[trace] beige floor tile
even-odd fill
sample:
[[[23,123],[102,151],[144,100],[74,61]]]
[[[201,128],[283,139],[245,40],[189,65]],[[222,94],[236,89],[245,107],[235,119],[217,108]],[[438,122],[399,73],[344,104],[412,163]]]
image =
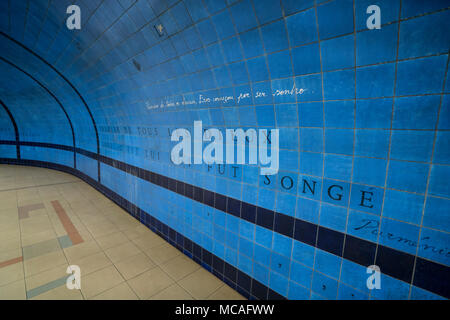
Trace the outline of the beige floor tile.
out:
[[[91,215],[87,214],[85,215],[80,215],[80,219],[83,224],[87,227],[91,226],[95,228],[96,225],[101,224],[110,223],[110,221],[102,215]]]
[[[139,225],[133,228],[129,229],[127,229],[122,231],[130,240],[143,236],[149,233],[153,233],[153,232],[143,225]]]
[[[137,247],[130,241],[126,243],[106,250],[105,251],[106,255],[110,258],[110,260],[116,263],[125,259],[136,255],[140,253],[142,253],[141,252],[138,247]]]
[[[149,249],[163,245],[168,243],[160,237],[153,233],[148,233],[146,234],[132,239],[132,242],[136,244],[142,251],[145,251]]]
[[[25,284],[24,280],[20,280],[3,286],[0,286],[0,300],[25,300],[26,298]]]
[[[98,245],[95,240],[91,240],[79,244],[74,246],[69,247],[64,249],[64,252],[69,262],[72,263],[76,264],[76,261],[93,254],[97,253],[101,251],[101,249]]]
[[[156,294],[149,299],[151,300],[193,300],[193,297],[185,290],[177,284],[174,284]]]
[[[201,268],[179,281],[178,283],[196,299],[205,299],[222,286],[224,285],[224,283],[207,271]]]
[[[128,283],[133,290],[139,297],[141,299],[147,299],[166,288],[175,282],[172,279],[158,267],[156,267],[128,281]]]
[[[25,279],[26,285],[27,290],[31,290],[49,283],[67,276],[69,275],[67,273],[68,263],[56,266],[47,270],[31,276],[27,276]]]
[[[19,221],[13,218],[9,218],[11,219],[3,219],[3,221],[0,221],[0,233],[4,231],[13,230],[19,230]]]
[[[41,242],[53,239],[55,239],[57,236],[54,230],[46,230],[46,231],[30,234],[32,235],[22,235],[22,246],[27,246],[35,244]]]
[[[2,231],[0,234],[0,242],[10,239],[20,240],[21,237],[20,230],[14,229],[15,230],[10,230]]]
[[[115,225],[110,222],[106,222],[104,223],[99,223],[94,225],[90,225],[86,226],[87,228],[94,238],[98,238],[109,234],[114,233],[119,231]]]
[[[214,292],[206,299],[209,300],[246,300],[245,298],[236,291],[228,286],[229,285],[225,285],[221,287],[216,291]]]
[[[138,296],[136,295],[126,282],[124,282],[115,287],[108,290],[90,299],[97,300],[139,300]]]
[[[86,275],[101,269],[103,269],[108,266],[112,265],[112,263],[108,257],[103,253],[105,252],[99,252],[85,257],[78,260],[75,260],[72,262],[79,266],[81,271],[82,275]]]
[[[158,264],[162,264],[182,254],[181,252],[168,243],[166,241],[166,243],[160,246],[151,248],[145,251],[144,251],[150,258],[153,261]]]
[[[81,289],[85,297],[90,298],[95,296],[111,288],[116,286],[124,281],[123,277],[119,273],[114,266],[109,266],[109,267],[102,269],[85,276],[81,280]]]
[[[129,240],[122,232],[117,232],[101,237],[97,238],[96,240],[99,246],[104,250],[124,244],[130,241]]]
[[[18,258],[22,256],[22,251],[19,246],[19,248],[15,248],[7,250],[0,251],[0,263],[4,262],[5,261],[9,261],[9,260]]]
[[[168,261],[161,265],[161,268],[170,276],[177,281],[183,278],[192,273],[201,267],[191,259],[187,258],[184,254],[182,254]]]
[[[67,264],[66,258],[62,250],[59,250],[54,252],[49,253],[30,259],[24,261],[24,268],[26,277],[48,270],[54,267]]]
[[[24,263],[20,262],[4,267],[0,268],[0,286],[11,283],[24,278],[23,264]]]
[[[156,266],[156,264],[151,261],[144,253],[140,253],[136,255],[125,259],[115,264],[117,268],[122,275],[126,280],[133,278],[142,273]]]
[[[9,238],[11,239],[6,239],[2,241],[0,239],[0,262],[7,260],[6,258],[3,258],[2,252],[10,252],[14,250],[22,251],[21,250],[21,242],[19,237],[19,239],[15,238]],[[19,256],[21,255],[20,253]]]

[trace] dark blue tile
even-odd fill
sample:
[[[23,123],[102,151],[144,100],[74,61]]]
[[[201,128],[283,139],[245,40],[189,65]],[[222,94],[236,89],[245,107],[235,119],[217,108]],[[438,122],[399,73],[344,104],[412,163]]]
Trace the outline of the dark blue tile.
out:
[[[283,51],[268,55],[267,58],[271,76],[272,79],[284,78],[292,76],[292,65],[291,58],[289,50],[285,50],[287,51]]]
[[[292,56],[294,71],[294,75],[302,75],[306,74],[317,73],[321,71],[320,62],[319,44],[312,44],[308,45],[299,47],[292,49]]]
[[[278,19],[282,17],[282,13],[280,3],[280,1],[276,0],[258,0],[253,2],[255,12],[260,24],[264,24],[271,21]]]
[[[257,26],[257,22],[252,5],[250,0],[245,0],[235,4],[229,8],[234,22],[237,29],[239,33],[246,31],[253,28]]]
[[[385,181],[387,161],[382,159],[369,158],[365,158],[355,157],[354,162],[353,177],[352,181],[358,183],[373,185],[378,186],[384,186]]]
[[[426,189],[426,184],[428,173],[428,165],[419,163],[415,163],[398,161],[391,160],[389,166],[388,172],[387,187],[395,189],[402,190],[419,193],[424,193]],[[403,174],[408,171],[407,175]]]
[[[353,67],[355,63],[354,36],[352,35],[337,38],[324,41],[321,42],[321,53],[323,68],[324,71],[328,71],[346,68]]]
[[[389,145],[390,135],[388,130],[356,130],[355,145],[355,155],[362,156],[370,157],[387,158],[388,153],[389,149]]]
[[[219,39],[222,39],[227,38],[235,34],[236,32],[234,28],[234,25],[228,11],[226,10],[220,13],[219,13],[211,18],[217,32]]]
[[[325,39],[353,32],[353,0],[336,0],[317,7],[317,11],[319,27],[320,38]],[[331,21],[336,21],[336,23],[328,23]]]
[[[434,132],[430,131],[395,131],[392,133],[391,144],[391,151],[390,156],[392,159],[412,161],[416,161],[429,162],[431,158],[433,145],[434,136]]]
[[[353,155],[353,148],[354,134],[353,130],[345,129],[325,129],[325,152],[330,153],[342,154],[347,155]]]
[[[416,224],[420,224],[420,220],[421,220],[424,201],[424,196],[393,190],[386,190],[386,193],[384,203],[383,216],[391,218],[398,220],[412,223]],[[428,199],[427,204],[428,203],[430,199]]]
[[[262,27],[261,30],[262,35],[266,52],[269,53],[276,51],[281,51],[279,50],[287,49],[289,45],[287,37],[287,34],[284,21],[280,20],[267,25]]]
[[[241,41],[246,58],[251,58],[263,54],[263,47],[262,42],[259,35],[259,30],[253,30],[240,34]]]
[[[382,62],[395,61],[396,57],[398,24],[391,24],[393,25],[384,26],[380,29],[368,30],[357,34],[356,39],[356,62],[358,66],[380,63]]]
[[[448,52],[448,44],[450,41],[450,37],[448,33],[440,31],[450,28],[450,11],[446,11],[418,18],[405,21],[401,23],[399,42],[399,59],[403,59],[430,55]]]
[[[356,98],[365,98],[386,97],[393,96],[394,90],[395,64],[386,64],[362,68],[358,68],[356,72]]]
[[[417,97],[409,97],[397,98],[395,101],[394,117],[392,126],[396,129],[434,129],[436,125],[438,109],[440,102],[440,96],[419,96]]]
[[[298,11],[304,10],[310,8],[314,6],[314,0],[306,0],[302,1],[292,0],[282,0],[282,3],[285,15],[290,15]]]
[[[324,77],[323,81],[325,100],[351,99],[355,98],[355,70],[344,70],[342,71],[337,71],[324,73]]]
[[[447,61],[447,55],[439,56],[414,60],[404,61],[398,63],[396,93],[398,95],[412,95],[432,93],[438,93],[442,91],[445,70],[445,66]]]
[[[291,46],[297,46],[313,42],[318,41],[317,31],[316,26],[316,21],[314,9],[310,9],[303,12],[300,12],[294,15],[290,16],[286,18],[286,23],[288,31]]]
[[[354,117],[355,101],[328,101],[324,103],[325,123],[325,127],[344,128],[354,128]]]
[[[433,195],[450,198],[450,184],[448,183],[450,176],[450,167],[441,165],[433,165],[431,170],[429,186],[428,192]]]
[[[323,102],[312,102],[310,103],[298,103],[299,127],[323,127]]]
[[[269,74],[267,68],[267,64],[266,60],[264,56],[260,57],[258,57],[253,59],[247,60],[247,64],[248,70],[252,82],[268,80],[269,78]]]
[[[406,18],[419,15],[426,13],[431,12],[448,7],[448,3],[444,0],[434,0],[423,2],[415,0],[404,0],[402,4],[401,17]]]

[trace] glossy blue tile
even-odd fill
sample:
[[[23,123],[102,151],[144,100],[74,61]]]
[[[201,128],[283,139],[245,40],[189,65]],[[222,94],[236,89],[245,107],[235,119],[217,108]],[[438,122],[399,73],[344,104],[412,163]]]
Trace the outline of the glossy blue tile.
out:
[[[356,128],[390,128],[391,119],[392,115],[392,99],[371,99],[367,100],[356,100]]]
[[[398,63],[396,87],[396,95],[402,95],[421,94],[438,93],[442,91],[444,76],[444,66],[447,61],[447,55],[404,61]]]
[[[350,35],[348,36],[340,37],[324,41],[321,42],[321,54],[323,67],[323,71],[330,71],[334,70],[347,68],[354,67],[355,63],[354,35]]]
[[[337,71],[324,73],[323,79],[324,91],[324,95],[326,100],[351,99],[355,98],[355,70],[344,70],[342,71]]]
[[[387,158],[389,150],[389,145],[390,135],[388,130],[356,130],[355,139],[355,155],[362,156],[370,157]]]
[[[295,75],[302,75],[306,74],[317,73],[321,71],[320,61],[319,46],[318,44],[311,44],[292,49],[292,56],[294,72]]]
[[[356,98],[364,98],[387,97],[393,96],[394,90],[395,64],[384,64],[375,66],[361,68],[357,69],[356,74]]]
[[[349,0],[336,0],[317,7],[317,12],[319,27],[320,38],[325,39],[342,35],[353,32],[353,1]],[[339,21],[339,23],[330,24],[329,21]]]
[[[450,167],[441,165],[433,165],[431,169],[429,185],[428,190],[429,194],[450,198],[450,185],[448,184],[448,180],[450,176]]]
[[[368,65],[373,64],[392,61],[396,60],[398,26],[399,25],[395,23],[391,25],[384,26],[380,29],[368,30],[357,34],[356,39],[356,62],[358,66]]]
[[[286,24],[290,42],[290,46],[297,46],[313,42],[318,41],[318,38],[316,25],[316,21],[314,9],[308,9],[310,10],[303,11],[293,15],[286,18]]]
[[[387,161],[382,159],[369,158],[355,157],[354,161],[353,174],[353,182],[371,185],[378,186],[384,186],[385,180]]]
[[[419,193],[424,193],[426,188],[426,183],[428,172],[428,165],[419,163],[415,163],[391,160],[389,166],[388,172],[387,187],[395,189]],[[408,172],[408,175],[403,174],[404,172]]]
[[[274,0],[262,0],[260,1],[253,1],[254,9],[257,17],[260,24],[264,24],[271,21],[278,19],[282,17],[282,12],[281,8],[280,1]]]
[[[265,49],[267,53],[269,53],[282,50],[287,49],[289,45],[284,21],[280,20],[269,24],[262,27],[261,30],[263,40]]]
[[[401,160],[416,161],[429,162],[431,158],[434,138],[434,133],[430,131],[395,131],[392,133],[391,144],[391,149],[390,156],[392,159]]]
[[[417,97],[409,97],[395,98],[394,115],[392,126],[396,129],[434,129],[436,125],[437,117],[440,101],[440,96],[419,96]]]
[[[354,117],[355,101],[328,101],[324,103],[324,111],[325,125],[326,127],[343,128],[354,128]]]
[[[424,202],[424,196],[420,195],[393,190],[386,190],[386,193],[384,203],[383,215],[387,217],[402,221],[416,224],[420,224]]]

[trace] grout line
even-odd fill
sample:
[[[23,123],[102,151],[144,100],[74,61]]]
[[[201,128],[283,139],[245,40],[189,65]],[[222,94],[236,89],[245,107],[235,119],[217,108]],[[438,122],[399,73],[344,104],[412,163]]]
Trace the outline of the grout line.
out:
[[[385,174],[384,190],[386,190],[388,182],[389,170],[391,158],[392,138],[392,131],[394,119],[395,107],[396,92],[397,86],[398,62],[399,52],[400,39],[400,35],[401,21],[398,24],[397,34],[396,55],[395,72],[394,76],[393,95],[391,111],[390,127],[389,136],[389,144],[387,156],[387,162]],[[377,265],[378,249],[379,249],[381,232],[383,217],[385,201],[385,195],[386,191],[384,191],[384,195],[382,201],[381,210],[379,218],[379,222],[377,232],[377,236],[375,254],[375,258],[374,265]],[[401,20],[402,6],[402,0],[399,0],[399,21]],[[372,292],[369,292],[369,299],[373,298],[372,297]],[[412,285],[409,283],[410,287]]]
[[[411,299],[417,261],[419,254],[421,235],[427,202],[431,173],[433,166],[434,165],[430,164],[428,170],[427,180],[423,206],[422,210],[421,219],[418,235],[417,245],[416,252],[414,256],[414,263],[412,273],[411,285],[409,290],[408,299]],[[450,58],[450,54],[447,59],[446,68],[443,80],[442,92],[440,100],[438,112],[435,127],[432,151],[430,161],[431,163],[435,153],[437,135],[437,131],[438,133],[440,115],[443,102],[447,76]]]

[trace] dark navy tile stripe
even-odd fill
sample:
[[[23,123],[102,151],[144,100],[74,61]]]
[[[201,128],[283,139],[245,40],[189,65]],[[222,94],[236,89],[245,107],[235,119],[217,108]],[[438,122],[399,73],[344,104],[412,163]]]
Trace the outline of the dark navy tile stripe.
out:
[[[330,229],[280,213],[260,207],[222,195],[140,168],[125,163],[99,154],[99,161],[159,186],[167,189],[194,200],[215,208],[217,199],[217,207],[225,208],[225,212],[260,226],[341,257],[366,267],[373,264],[379,265],[381,272],[411,285],[415,258],[420,259],[422,265],[430,265],[431,270],[440,269],[435,274],[427,272],[425,267],[421,269],[419,281],[412,283],[422,288],[423,279],[428,277],[433,278],[436,274],[445,275],[442,279],[448,280],[450,276],[450,270],[447,266],[429,261],[404,252],[381,245],[377,249],[377,244],[369,241],[357,238],[347,234]],[[450,293],[445,290],[445,286],[438,286],[428,285],[427,290],[450,299]],[[97,157],[95,153],[83,151],[85,155]],[[41,143],[31,142],[27,144],[40,146]],[[444,281],[448,287],[450,281]],[[289,225],[293,226],[292,233]],[[46,146],[50,144],[42,144]]]
[[[0,103],[3,107],[8,115],[11,121],[14,128],[15,135],[16,149],[16,155],[17,159],[20,159],[20,148],[19,143],[20,139],[19,136],[19,132],[17,124],[12,114],[9,109],[0,98]]]
[[[0,35],[4,37],[18,45],[31,54],[37,58],[49,67],[61,77],[73,90],[80,99],[85,107],[88,113],[93,125],[96,137],[97,149],[97,154],[100,154],[100,147],[99,136],[97,126],[95,120],[91,111],[87,103],[81,94],[75,86],[57,69],[53,65],[47,61],[34,51],[23,44],[2,31],[0,31]],[[97,164],[98,176],[98,180],[100,183],[100,163],[98,160]]]
[[[72,135],[72,139],[73,147],[74,149],[76,146],[76,140],[73,125],[71,120],[65,108],[59,99],[55,96],[51,90],[50,90],[42,83],[29,73],[23,69],[7,59],[4,58],[0,56],[0,60],[8,64],[22,73],[31,79],[36,83],[43,89],[54,99],[61,109],[65,115],[70,127]],[[73,154],[74,166],[76,169],[76,153],[74,152]]]

